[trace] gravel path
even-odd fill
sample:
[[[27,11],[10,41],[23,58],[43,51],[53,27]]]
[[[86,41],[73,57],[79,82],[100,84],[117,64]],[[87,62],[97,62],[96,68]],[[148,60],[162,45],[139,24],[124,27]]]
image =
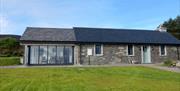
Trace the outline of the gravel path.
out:
[[[143,65],[143,66],[148,67],[155,68],[159,69],[173,72],[177,72],[180,73],[180,68],[176,67],[172,67],[162,66],[158,64],[151,64],[147,65]]]
[[[119,65],[55,65],[41,66],[29,66],[23,65],[9,66],[0,66],[0,68],[32,68],[36,67],[34,68],[38,67],[36,68],[50,67],[112,67],[116,66],[120,67],[127,66],[141,66],[154,68],[164,70],[173,72],[177,72],[180,73],[180,68],[174,67],[170,67],[162,66],[159,64],[121,64]]]

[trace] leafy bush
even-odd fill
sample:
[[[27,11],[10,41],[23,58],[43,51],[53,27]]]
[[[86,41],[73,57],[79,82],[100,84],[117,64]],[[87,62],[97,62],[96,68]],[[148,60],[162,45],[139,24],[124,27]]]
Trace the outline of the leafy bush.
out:
[[[174,66],[175,62],[173,60],[167,59],[169,60],[164,61],[164,65],[167,66]]]
[[[4,66],[13,65],[17,65],[22,64],[20,62],[20,58],[18,57],[0,57],[0,66]]]
[[[17,56],[22,56],[23,53],[23,49],[21,45],[20,47],[20,42],[13,38],[3,38],[1,39],[0,40],[0,51],[1,49],[0,53],[0,57],[4,57]]]

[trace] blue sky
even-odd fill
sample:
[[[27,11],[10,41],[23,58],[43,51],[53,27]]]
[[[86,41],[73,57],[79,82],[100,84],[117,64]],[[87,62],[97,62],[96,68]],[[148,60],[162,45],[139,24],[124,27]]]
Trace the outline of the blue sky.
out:
[[[20,35],[24,32],[25,28],[29,26],[34,27],[56,27],[58,28],[65,27],[69,28],[74,27],[93,27],[114,28],[127,28],[134,29],[132,28],[139,29],[156,29],[157,26],[170,18],[174,18],[178,15],[180,15],[180,0],[0,0],[0,34],[20,34]]]

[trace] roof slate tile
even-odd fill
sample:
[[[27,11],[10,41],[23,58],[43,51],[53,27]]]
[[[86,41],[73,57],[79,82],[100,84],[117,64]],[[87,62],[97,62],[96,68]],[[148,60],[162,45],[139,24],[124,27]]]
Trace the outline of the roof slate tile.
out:
[[[174,37],[170,34],[166,32],[162,32],[150,30],[146,30],[128,29],[117,29],[99,28],[89,28],[79,27],[75,27],[71,29],[61,28],[44,28],[28,27],[22,36],[20,40],[23,41],[49,41],[56,42],[54,41],[61,42],[65,41],[68,42],[74,41],[77,42],[89,42],[94,43],[92,42],[107,43],[131,43],[156,44],[176,44],[180,45],[180,41]]]

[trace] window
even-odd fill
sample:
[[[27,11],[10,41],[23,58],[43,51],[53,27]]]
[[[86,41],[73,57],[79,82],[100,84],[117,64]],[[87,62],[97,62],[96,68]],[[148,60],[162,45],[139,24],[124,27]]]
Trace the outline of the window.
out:
[[[72,48],[70,47],[65,47],[64,50],[64,62],[67,63],[72,63]]]
[[[160,56],[166,56],[166,47],[163,45],[161,45],[160,48]]]
[[[56,46],[48,46],[48,63],[51,64],[55,64],[56,62]]]
[[[73,55],[74,49],[73,51],[73,46],[64,46],[48,45],[41,45],[43,46],[39,45],[41,46],[37,45],[33,45],[31,46],[30,47],[30,64],[73,64]]]
[[[38,58],[39,50],[39,46],[31,46],[30,55],[30,64],[38,64]]]
[[[103,53],[103,48],[101,44],[96,44],[94,50],[95,48],[95,55],[102,55]]]
[[[47,46],[40,46],[39,51],[39,64],[47,64],[47,60],[48,62],[47,57],[48,57],[47,54]]]
[[[128,45],[127,52],[128,56],[134,56],[134,49],[133,45]]]
[[[64,47],[62,46],[57,46],[57,64],[64,64]]]

